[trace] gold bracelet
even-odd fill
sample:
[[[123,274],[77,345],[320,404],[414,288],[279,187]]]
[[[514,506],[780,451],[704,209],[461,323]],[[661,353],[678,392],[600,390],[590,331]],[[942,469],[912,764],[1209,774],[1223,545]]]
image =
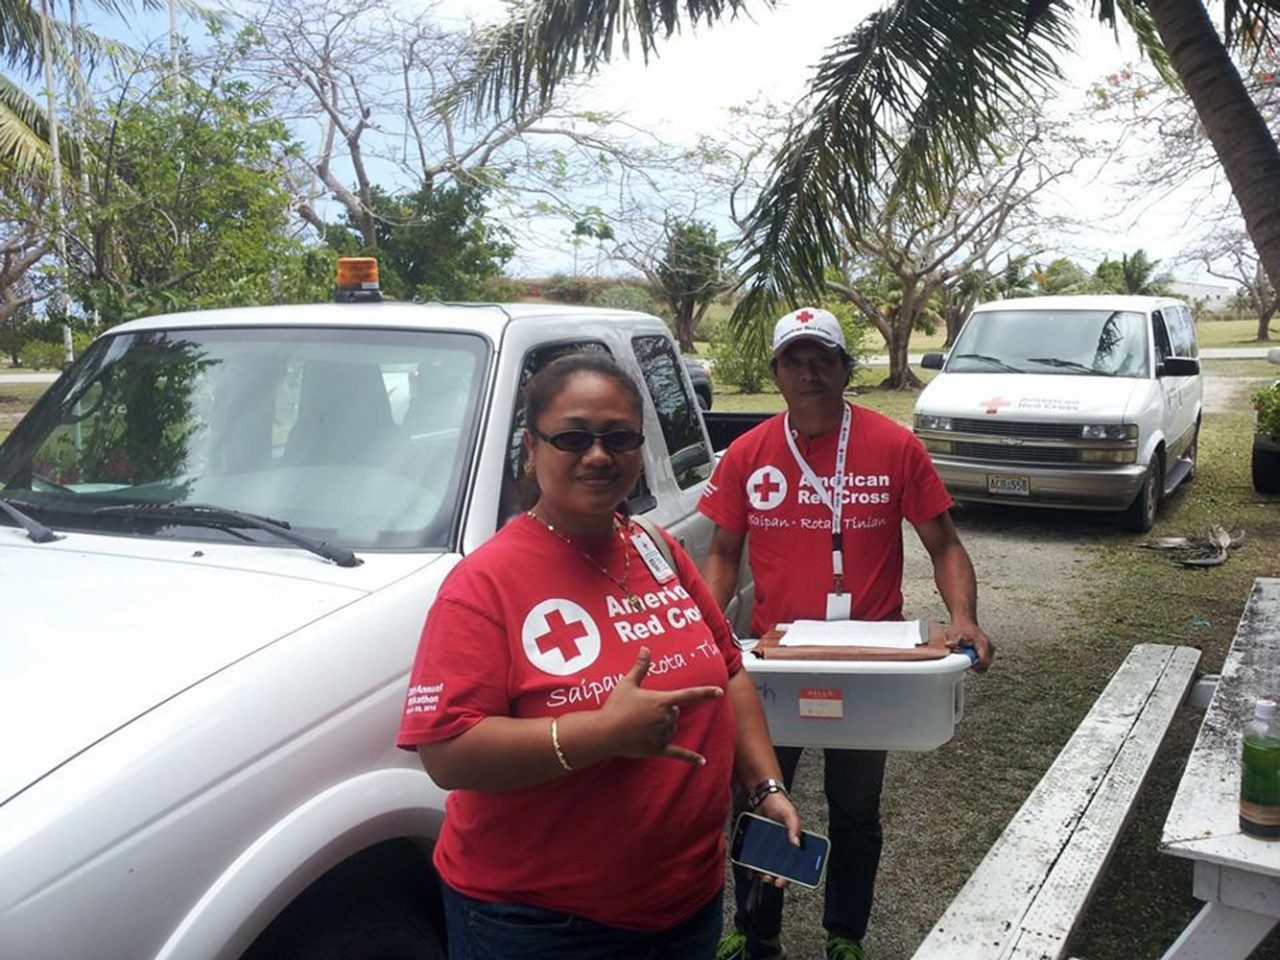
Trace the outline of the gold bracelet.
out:
[[[550,725],[551,738],[556,757],[561,767],[568,772],[573,772],[573,768],[566,757],[563,751],[559,740],[558,731],[558,718],[553,717]]]

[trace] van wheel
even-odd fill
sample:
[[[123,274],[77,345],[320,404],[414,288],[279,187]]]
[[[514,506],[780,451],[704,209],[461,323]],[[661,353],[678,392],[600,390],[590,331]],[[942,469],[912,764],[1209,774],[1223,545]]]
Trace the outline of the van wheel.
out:
[[[1163,491],[1163,455],[1158,451],[1153,457],[1140,491],[1134,501],[1122,516],[1122,523],[1126,529],[1137,532],[1148,532],[1155,523]]]

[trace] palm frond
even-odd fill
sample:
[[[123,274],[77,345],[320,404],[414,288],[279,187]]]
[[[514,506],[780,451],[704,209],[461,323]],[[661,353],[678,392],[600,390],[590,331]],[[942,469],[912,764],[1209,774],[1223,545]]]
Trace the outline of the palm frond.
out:
[[[0,75],[0,162],[24,171],[49,166],[50,150],[48,140],[48,118],[36,101],[5,76]]]
[[[637,43],[646,62],[659,43],[686,25],[708,24],[743,13],[749,0],[528,0],[511,6],[511,19],[482,32],[477,43],[478,55],[471,75],[458,89],[457,100],[473,105],[478,112],[517,113],[531,100],[543,101],[551,97],[560,81],[574,75],[588,74],[612,59],[617,44],[625,57]],[[754,0],[759,7],[773,8],[778,0]]]
[[[0,73],[0,163],[11,164],[19,170],[47,169],[51,159],[49,142],[50,128],[47,114],[38,102],[6,76]],[[61,123],[58,128],[61,162],[71,172],[78,172],[81,156],[80,144]]]
[[[844,233],[857,231],[877,190],[909,203],[934,194],[964,161],[972,160],[1000,128],[1026,104],[1043,98],[1051,82],[1060,77],[1056,59],[1073,45],[1069,0],[1050,0],[1033,23],[1026,22],[1027,0],[898,0],[864,20],[855,31],[831,47],[818,66],[808,106],[776,158],[770,180],[748,220],[740,273],[748,292],[735,314],[736,323],[822,290],[824,267],[835,260]]]
[[[27,72],[31,71],[39,61],[39,57],[43,48],[41,40],[41,23],[39,13],[28,0],[0,0],[0,61]]]

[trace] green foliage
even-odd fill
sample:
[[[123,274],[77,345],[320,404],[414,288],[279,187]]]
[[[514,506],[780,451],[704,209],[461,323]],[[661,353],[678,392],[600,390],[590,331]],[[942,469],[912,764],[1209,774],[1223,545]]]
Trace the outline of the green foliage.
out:
[[[90,240],[74,248],[72,291],[87,315],[96,309],[107,324],[156,312],[325,299],[332,283],[323,254],[309,250],[289,233],[290,194],[279,173],[281,159],[292,147],[286,127],[242,81],[218,74],[203,81],[146,83],[151,77],[135,78],[103,114],[89,121],[90,136],[104,147],[92,175],[89,201],[81,206],[78,232]]]
[[[379,258],[379,274],[383,292],[392,299],[443,300],[487,300],[488,284],[502,276],[503,267],[516,251],[507,230],[487,222],[487,191],[484,187],[451,185],[439,188],[426,186],[414,192],[394,196],[375,186],[369,203],[375,216],[377,249],[362,249],[356,220],[348,213],[344,223],[330,230],[325,240],[336,253],[361,253]]]
[[[728,285],[727,259],[731,244],[718,240],[715,227],[697,220],[678,220],[668,224],[665,246],[661,257],[649,273],[654,279],[654,292],[667,308],[682,349],[691,349],[694,327],[709,305]]]
[[[36,340],[28,340],[21,348],[19,352],[19,361],[21,366],[29,370],[60,370],[63,364],[65,355],[63,343],[59,342]]]
[[[1280,385],[1273,385],[1267,388],[1261,389],[1252,395],[1251,400],[1257,415],[1257,431],[1280,443]]]
[[[842,297],[831,296],[823,299],[818,305],[834,314],[840,323],[845,337],[847,351],[856,363],[866,355],[864,339],[872,329],[853,303]]]
[[[1140,295],[1166,295],[1173,278],[1169,273],[1155,274],[1160,261],[1150,259],[1144,249],[1138,249],[1131,255],[1124,253],[1119,261],[1106,258],[1095,268],[1095,276],[1102,290],[1113,293]]]
[[[589,302],[599,285],[590,278],[582,276],[571,276],[563,274],[555,274],[548,279],[542,293],[546,298],[553,301],[574,304],[585,304]]]
[[[770,361],[771,357],[770,342],[762,324],[754,324],[736,334],[728,323],[720,323],[711,341],[711,355],[714,361],[714,375],[718,382],[737,386],[741,392],[750,394],[759,393],[766,383],[771,382]]]
[[[1066,257],[1060,257],[1043,266],[1037,263],[1032,270],[1030,276],[1035,285],[1037,295],[1074,295],[1097,292],[1098,286],[1097,281],[1087,270]]]
[[[592,296],[591,302],[595,305],[607,308],[636,311],[655,315],[659,308],[648,287],[640,284],[630,283],[618,283],[599,290]]]

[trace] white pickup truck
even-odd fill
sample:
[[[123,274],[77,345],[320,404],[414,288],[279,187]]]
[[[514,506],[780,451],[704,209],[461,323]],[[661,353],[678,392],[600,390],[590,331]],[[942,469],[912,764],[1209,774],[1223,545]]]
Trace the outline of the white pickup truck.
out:
[[[547,305],[420,305],[368,302],[185,313],[129,322],[104,335],[52,386],[0,448],[0,955],[15,959],[427,958],[440,955],[439,912],[429,850],[442,821],[444,796],[411,755],[393,746],[408,671],[424,615],[448,571],[520,507],[521,384],[549,359],[573,349],[606,349],[646,387],[644,474],[631,506],[671,530],[698,560],[707,552],[712,528],[694,509],[715,458],[687,373],[662,321],[640,314]]]

